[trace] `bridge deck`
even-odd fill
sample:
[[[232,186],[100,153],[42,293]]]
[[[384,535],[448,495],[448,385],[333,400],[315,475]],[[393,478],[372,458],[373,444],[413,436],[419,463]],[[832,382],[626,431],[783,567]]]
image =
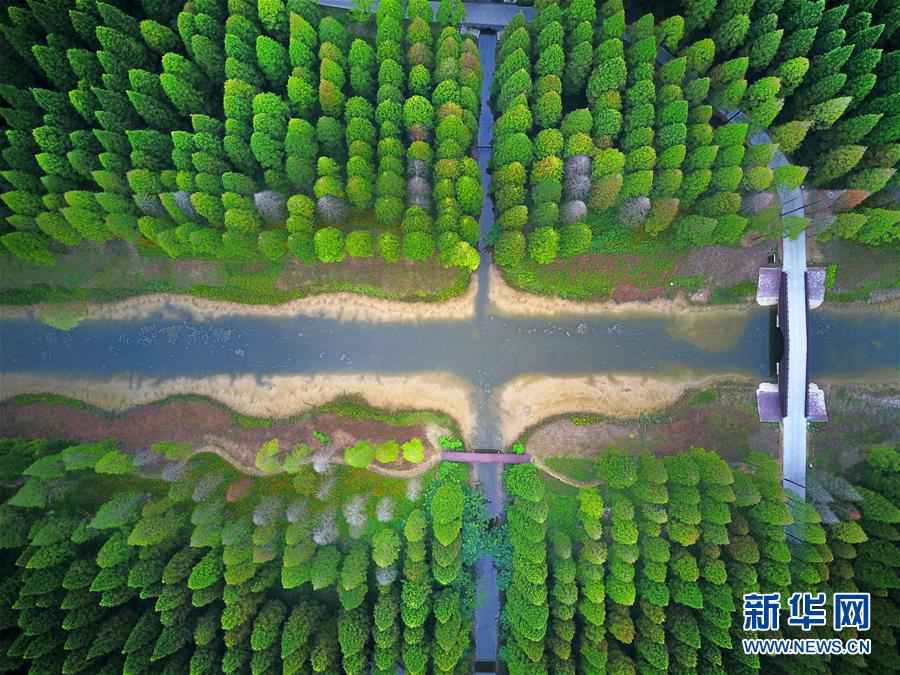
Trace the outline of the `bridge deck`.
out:
[[[491,463],[510,464],[527,463],[531,461],[531,456],[528,454],[521,454],[490,452],[460,452],[446,451],[441,453],[441,460],[471,463]]]
[[[806,408],[808,387],[807,372],[807,338],[806,255],[806,241],[805,232],[801,232],[795,240],[783,239],[783,258],[787,281],[788,324],[786,329],[791,333],[788,346],[791,367],[787,385],[787,415],[782,422],[783,474],[785,486],[795,491],[802,500],[805,496],[807,450],[807,425]]]

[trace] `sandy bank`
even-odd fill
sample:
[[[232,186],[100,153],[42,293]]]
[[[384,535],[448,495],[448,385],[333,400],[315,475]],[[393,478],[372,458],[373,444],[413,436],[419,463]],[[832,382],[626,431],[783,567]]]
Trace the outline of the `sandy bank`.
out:
[[[496,393],[501,423],[501,432],[504,445],[510,445],[528,428],[547,418],[572,412],[591,413],[622,418],[636,417],[642,413],[659,410],[671,405],[689,388],[702,388],[718,382],[740,380],[740,376],[724,374],[704,377],[653,378],[630,374],[613,374],[561,377],[533,374],[518,377],[504,384]]]
[[[302,316],[347,321],[386,322],[406,322],[471,319],[475,314],[475,299],[478,287],[477,275],[473,275],[465,294],[440,302],[390,300],[365,296],[347,292],[322,294],[275,305],[251,305],[168,293],[143,295],[109,303],[67,303],[60,305],[0,306],[0,318],[40,318],[49,312],[57,314],[69,308],[78,314],[79,320],[143,320],[153,316],[182,317],[187,314],[195,321],[211,320],[228,316],[285,317]]]
[[[0,397],[7,398],[30,393],[50,393],[78,399],[102,409],[117,412],[177,395],[196,394],[215,400],[240,413],[256,417],[281,418],[293,416],[347,395],[359,395],[372,407],[394,410],[435,410],[443,412],[457,420],[465,437],[470,437],[474,422],[470,384],[452,374],[441,372],[428,372],[402,376],[363,374],[336,374],[309,376],[272,376],[259,381],[252,375],[231,376],[219,375],[203,378],[180,377],[162,380],[138,380],[120,377],[104,380],[85,378],[60,378],[50,375],[0,374]]]
[[[636,315],[681,314],[687,312],[729,314],[737,316],[746,312],[748,308],[758,308],[754,302],[730,306],[693,304],[687,301],[682,294],[673,299],[660,299],[619,303],[614,301],[594,302],[571,300],[549,296],[529,293],[512,287],[505,281],[497,268],[493,266],[490,271],[489,301],[491,310],[502,316],[553,317],[563,315],[613,315],[632,314]]]

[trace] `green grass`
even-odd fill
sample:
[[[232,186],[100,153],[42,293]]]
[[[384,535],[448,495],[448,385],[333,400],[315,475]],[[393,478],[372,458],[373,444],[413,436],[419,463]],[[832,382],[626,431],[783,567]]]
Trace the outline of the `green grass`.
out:
[[[314,417],[319,414],[335,414],[340,416],[374,421],[388,425],[400,427],[432,423],[448,428],[455,435],[460,435],[458,424],[451,416],[438,411],[416,410],[391,411],[371,407],[358,397],[342,397],[306,412],[286,418],[263,418],[243,414],[214,399],[194,394],[177,394],[154,402],[132,408],[158,406],[177,401],[200,402],[227,411],[235,425],[245,429],[272,428],[276,426],[291,425]],[[25,405],[35,403],[45,403],[89,411],[95,414],[107,417],[116,417],[125,413],[107,411],[80,400],[60,395],[48,393],[33,393],[18,395],[2,401],[17,405]]]
[[[828,264],[826,268],[826,301],[851,302],[867,301],[874,291],[900,288],[900,267],[896,264],[900,253],[900,242],[874,247],[855,242],[838,239],[821,243],[822,252]]]
[[[702,275],[695,275],[691,276],[679,276],[673,277],[670,281],[671,286],[689,293],[696,292],[707,284],[706,278]]]
[[[648,255],[672,250],[674,246],[674,240],[670,233],[666,232],[657,237],[649,237],[641,230],[628,227],[619,222],[617,209],[608,209],[604,211],[590,211],[586,222],[595,234],[591,249],[593,253],[612,254],[641,254]]]
[[[2,401],[16,405],[26,405],[36,403],[45,403],[69,407],[75,409],[88,410],[97,414],[108,414],[107,412],[83,401],[56,394],[46,393],[36,393],[32,394],[23,394],[12,397]]]
[[[42,307],[37,313],[38,319],[48,325],[59,330],[68,331],[77,327],[86,318],[87,314],[84,308],[75,306],[52,306]]]
[[[433,423],[451,430],[454,434],[459,435],[459,429],[455,420],[448,415],[439,411],[419,410],[393,411],[375,408],[369,405],[361,397],[347,396],[322,405],[317,411],[324,413],[331,413],[350,418],[375,421],[392,426],[411,426],[421,424]]]
[[[595,464],[592,460],[584,458],[559,456],[545,458],[545,463],[551,468],[575,480],[582,481],[587,481],[595,478]]]
[[[867,284],[851,291],[840,291],[826,290],[826,300],[844,303],[853,302],[867,301],[873,292],[879,290],[887,290],[900,288],[900,278],[890,282],[879,282]]]
[[[588,254],[566,259],[560,259],[547,265],[541,265],[528,258],[504,271],[504,276],[512,286],[531,293],[554,296],[574,300],[609,300],[618,286],[625,284],[644,290],[655,288],[667,288],[678,254],[671,252],[660,252],[651,254],[628,255],[619,253],[601,254]]]
[[[694,394],[689,401],[689,405],[703,405],[711,403],[717,400],[717,392],[713,389],[704,389]]]
[[[538,264],[528,257],[519,264],[503,270],[506,280],[513,286],[531,293],[554,296],[574,300],[609,300],[619,285],[633,286],[642,291],[655,288],[668,289],[676,262],[685,255],[674,244],[672,237],[666,233],[657,238],[649,237],[643,233],[626,227],[617,222],[614,209],[606,212],[589,214],[587,223],[595,234],[590,252],[571,258],[560,258],[547,265]]]
[[[595,414],[575,414],[569,416],[569,421],[576,426],[587,426],[603,422],[606,418],[603,416]]]
[[[231,411],[231,419],[234,424],[244,429],[249,429],[270,428],[274,425],[274,421],[269,418],[263,418],[255,417],[243,414],[236,411]]]
[[[721,287],[713,289],[710,299],[710,304],[716,305],[741,303],[749,297],[755,295],[757,288],[756,282],[751,281],[745,281],[729,287]]]
[[[0,277],[0,304],[22,305],[78,302],[111,302],[149,293],[170,293],[244,304],[278,304],[322,293],[347,292],[385,299],[407,301],[441,301],[464,293],[470,281],[469,273],[459,269],[445,270],[434,260],[413,265],[404,263],[389,264],[375,258],[364,261],[349,260],[336,265],[318,264],[306,267],[287,257],[277,263],[263,260],[243,261],[220,261],[197,259],[172,260],[156,252],[142,251],[136,257],[118,246],[104,248],[81,247],[59,258],[56,267],[42,268],[3,256]],[[70,323],[75,317],[62,317],[63,323]]]

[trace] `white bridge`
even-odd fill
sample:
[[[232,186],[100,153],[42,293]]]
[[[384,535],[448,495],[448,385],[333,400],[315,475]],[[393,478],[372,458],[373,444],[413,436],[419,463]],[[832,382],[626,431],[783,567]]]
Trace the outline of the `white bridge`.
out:
[[[777,383],[761,383],[757,391],[758,412],[762,422],[780,422],[782,433],[783,486],[805,499],[807,459],[807,421],[822,422],[828,420],[823,391],[808,379],[808,335],[807,322],[809,310],[820,306],[824,299],[826,270],[819,268],[807,268],[805,231],[795,239],[783,238],[783,267],[769,266],[760,268],[756,302],[763,306],[778,306],[777,324],[783,338],[784,349],[777,367]]]

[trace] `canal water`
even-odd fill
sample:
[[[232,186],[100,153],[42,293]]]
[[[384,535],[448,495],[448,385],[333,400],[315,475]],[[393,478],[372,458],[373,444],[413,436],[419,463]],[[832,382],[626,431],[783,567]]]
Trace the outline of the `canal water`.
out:
[[[770,376],[772,351],[777,351],[768,310],[753,308],[743,313],[728,310],[689,317],[633,316],[544,319],[505,318],[488,314],[473,321],[424,322],[419,324],[346,322],[303,317],[271,318],[236,316],[195,322],[188,316],[134,321],[88,321],[69,331],[60,331],[33,319],[0,320],[0,372],[27,372],[99,377],[124,374],[161,378],[181,376],[194,377],[225,373],[262,375],[367,372],[404,373],[432,370],[446,371],[491,389],[523,373],[572,374],[623,372],[669,375],[688,370],[696,374],[736,373],[765,379]],[[810,378],[842,378],[882,372],[884,380],[900,369],[900,316],[891,314],[818,311],[810,313]]]

